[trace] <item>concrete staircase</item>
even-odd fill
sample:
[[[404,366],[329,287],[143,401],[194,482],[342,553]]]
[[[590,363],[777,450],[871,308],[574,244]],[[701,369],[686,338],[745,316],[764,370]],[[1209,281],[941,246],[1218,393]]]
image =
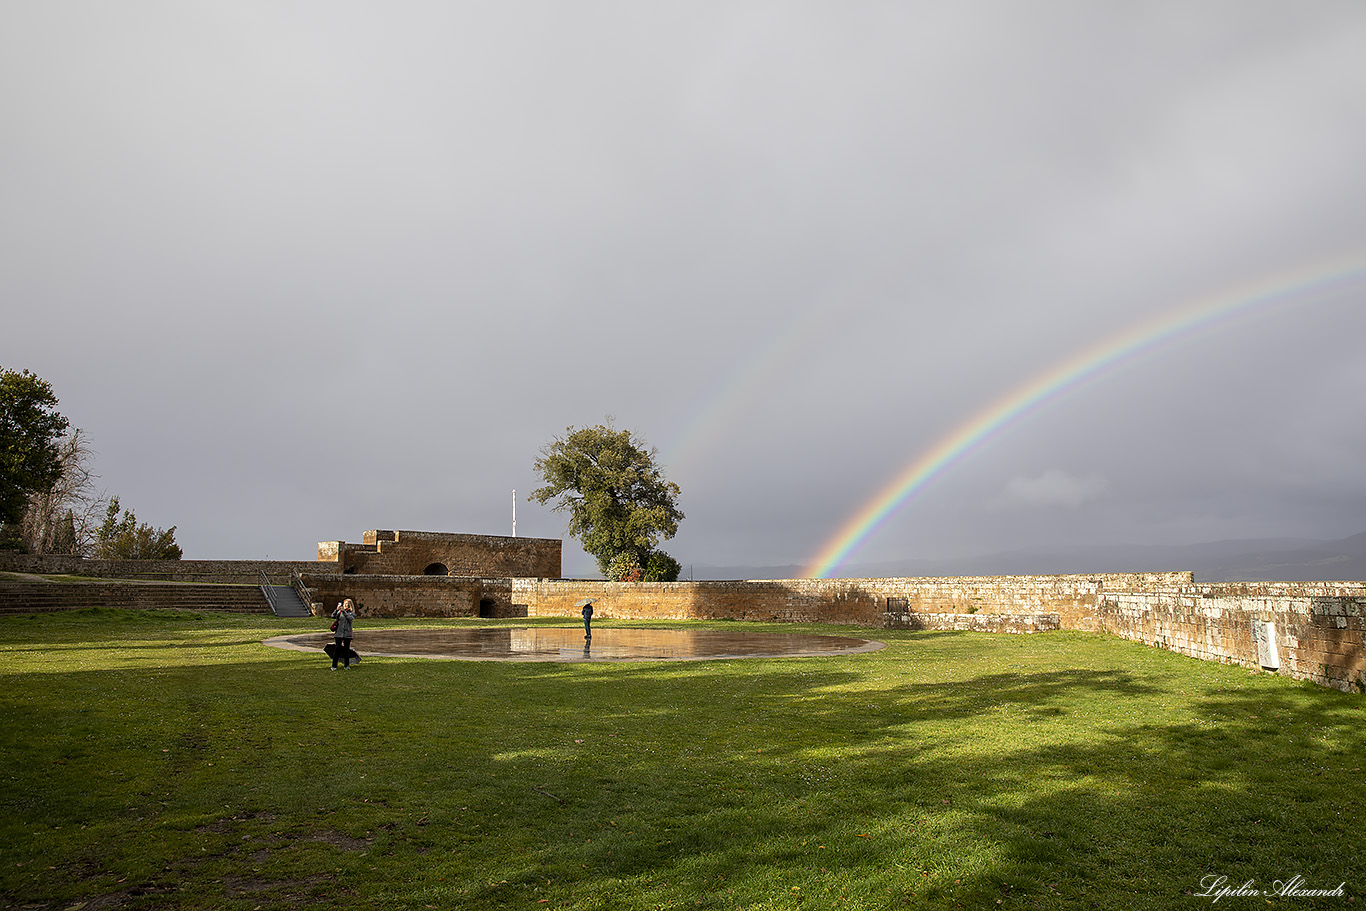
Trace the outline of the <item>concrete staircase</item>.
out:
[[[89,608],[168,609],[223,612],[270,613],[269,603],[260,585],[133,582],[0,582],[0,616]]]
[[[268,592],[266,596],[270,607],[274,610],[276,616],[287,618],[307,618],[312,616],[309,606],[304,603],[293,586],[267,585],[261,587]]]

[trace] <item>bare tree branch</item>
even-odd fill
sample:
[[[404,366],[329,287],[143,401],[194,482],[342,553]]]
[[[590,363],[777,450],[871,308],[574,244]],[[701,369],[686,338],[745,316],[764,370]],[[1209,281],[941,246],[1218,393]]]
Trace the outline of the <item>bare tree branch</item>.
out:
[[[98,477],[93,471],[92,464],[95,453],[85,432],[77,427],[59,446],[61,474],[49,488],[30,496],[20,524],[21,541],[26,551],[33,554],[56,553],[89,556],[93,551],[105,500],[103,493],[96,490],[95,482]]]

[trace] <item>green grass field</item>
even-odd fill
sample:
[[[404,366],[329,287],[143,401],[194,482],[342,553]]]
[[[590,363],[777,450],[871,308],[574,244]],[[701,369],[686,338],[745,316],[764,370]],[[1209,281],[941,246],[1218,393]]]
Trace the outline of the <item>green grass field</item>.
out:
[[[1366,884],[1364,697],[1183,657],[1096,634],[1058,633],[1023,636],[719,624],[723,628],[849,634],[888,641],[884,651],[844,657],[665,663],[504,664],[376,658],[334,674],[322,656],[262,647],[260,639],[326,624],[255,617],[98,610],[0,619],[0,795],[0,906],[33,909],[174,908],[557,909],[748,908],[1025,908],[1348,907]],[[1345,889],[1342,897],[1205,896],[1209,876],[1267,891],[1298,876],[1301,889]]]

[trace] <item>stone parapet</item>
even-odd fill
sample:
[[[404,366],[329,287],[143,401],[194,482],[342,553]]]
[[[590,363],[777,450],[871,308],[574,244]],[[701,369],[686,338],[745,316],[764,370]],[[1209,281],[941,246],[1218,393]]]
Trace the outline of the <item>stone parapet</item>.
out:
[[[596,618],[640,620],[731,620],[834,623],[874,627],[1001,632],[1033,632],[1061,629],[1100,631],[1207,660],[1257,667],[1349,691],[1366,691],[1366,582],[1276,582],[1196,584],[1190,572],[1026,576],[633,583],[559,579],[559,540],[373,530],[362,545],[320,544],[320,561],[103,561],[66,557],[32,557],[0,551],[0,570],[164,581],[259,584],[261,571],[278,584],[299,571],[318,613],[329,614],[337,602],[351,596],[361,617],[579,617],[579,602],[594,598]],[[77,594],[87,601],[116,597],[87,587]],[[424,575],[436,558],[449,561],[443,575]],[[12,602],[33,596],[11,587]]]
[[[1355,583],[1254,583],[1250,584],[1176,586],[1149,592],[1111,592],[1102,596],[1098,613],[1101,629],[1118,636],[1205,660],[1270,670],[1351,692],[1366,691],[1366,585]],[[1269,651],[1258,642],[1269,637],[1275,648]]]
[[[888,614],[885,624],[886,628],[943,631],[963,631],[1018,634],[1061,630],[1061,619],[1058,613],[1019,614],[976,613],[972,614],[954,614],[910,613],[906,614]]]
[[[54,555],[37,556],[0,551],[0,571],[37,574],[54,574],[129,580],[214,583],[221,584],[260,584],[260,575],[264,572],[273,584],[287,584],[293,573],[316,571],[321,567],[335,571],[335,565],[308,561],[240,560],[104,560]]]
[[[363,534],[363,544],[335,541],[319,543],[319,560],[335,563],[334,571],[351,574],[388,575],[449,575],[461,577],[507,577],[560,578],[562,541],[554,539],[409,531],[370,530]]]
[[[302,574],[301,579],[309,594],[312,610],[317,616],[328,616],[346,597],[354,600],[357,616],[380,618],[424,617],[443,617],[458,618],[477,617],[498,618],[527,616],[525,607],[512,604],[509,580],[444,576],[356,575],[331,573],[327,574]]]
[[[569,616],[577,613],[576,603],[587,598],[597,599],[596,615],[629,619],[726,619],[783,622],[822,622],[874,626],[887,626],[889,616],[928,615],[1057,616],[1060,628],[1096,630],[1096,607],[1100,594],[1115,586],[1150,591],[1175,582],[1190,583],[1191,573],[1144,573],[1095,576],[1052,576],[798,580],[705,581],[670,583],[622,583],[575,580],[512,580],[515,601],[528,604],[529,616]]]

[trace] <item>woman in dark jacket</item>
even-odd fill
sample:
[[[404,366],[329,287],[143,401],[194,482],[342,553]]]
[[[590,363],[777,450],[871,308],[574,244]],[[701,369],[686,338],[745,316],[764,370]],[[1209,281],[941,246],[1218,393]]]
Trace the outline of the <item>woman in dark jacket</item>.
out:
[[[336,621],[334,632],[335,649],[332,656],[332,670],[337,669],[337,660],[339,656],[343,661],[343,668],[349,668],[351,652],[350,646],[353,638],[353,624],[355,617],[353,600],[347,597],[331,615]]]

